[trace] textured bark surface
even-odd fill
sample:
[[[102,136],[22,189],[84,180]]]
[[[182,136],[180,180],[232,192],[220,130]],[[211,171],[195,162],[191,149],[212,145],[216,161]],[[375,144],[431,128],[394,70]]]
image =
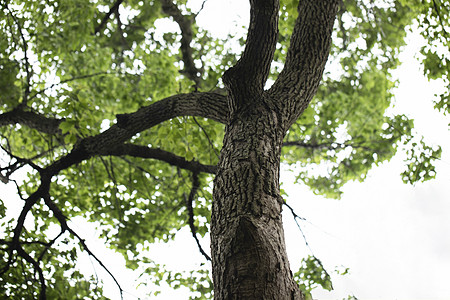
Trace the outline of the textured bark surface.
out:
[[[214,270],[213,277],[215,285],[215,299],[301,299],[299,290],[292,278],[286,253],[281,215],[282,201],[279,190],[279,162],[284,132],[279,115],[273,111],[268,111],[263,105],[257,105],[227,127],[221,159],[215,181],[212,223],[212,253]]]
[[[251,0],[251,21],[245,50],[239,62],[224,74],[223,79],[228,91],[229,122],[226,128],[223,146],[214,184],[214,198],[211,222],[211,245],[215,299],[304,299],[292,276],[286,252],[281,214],[283,201],[279,189],[279,171],[281,150],[284,136],[290,125],[300,116],[311,100],[319,85],[330,49],[331,37],[338,1],[318,0],[299,1],[299,16],[296,22],[284,69],[271,89],[264,91],[264,85],[268,76],[277,38],[278,1]]]

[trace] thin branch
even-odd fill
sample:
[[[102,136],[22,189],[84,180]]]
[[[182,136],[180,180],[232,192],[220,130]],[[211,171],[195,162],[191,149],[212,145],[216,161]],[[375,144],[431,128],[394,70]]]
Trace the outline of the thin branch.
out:
[[[28,262],[33,265],[34,268],[36,272],[38,272],[41,288],[39,296],[39,300],[43,300],[47,299],[46,294],[46,285],[44,276],[41,267],[40,267],[38,262],[31,257],[23,248],[19,245],[16,249],[19,256],[23,258]]]
[[[67,218],[62,212],[56,204],[50,199],[50,195],[46,193],[43,197],[46,204],[53,213],[59,222],[63,231],[67,231],[71,234],[78,239],[84,250],[97,261],[104,270],[108,273],[115,283],[119,289],[122,300],[123,298],[123,290],[121,286],[115,277],[104,264],[89,248],[86,244],[84,239],[83,239],[72,229],[68,226],[67,222]]]
[[[97,72],[97,73],[75,76],[71,78],[63,80],[58,83],[51,84],[51,85],[47,87],[35,92],[29,99],[30,100],[34,98],[38,95],[43,93],[48,90],[56,86],[73,81],[81,79],[84,79],[94,77],[100,75],[104,75],[109,73],[107,72]]]
[[[317,258],[314,254],[306,238],[306,236],[299,223],[298,220],[304,221],[308,221],[305,218],[301,217],[295,213],[294,209],[289,205],[285,202],[283,204],[290,210],[297,225],[303,237],[305,244],[311,253],[311,254],[318,263],[320,265],[327,276],[330,277],[329,273],[327,272],[320,259]]]
[[[13,154],[8,150],[2,146],[0,144],[0,148],[7,154],[12,158],[16,159],[18,163],[22,163],[26,164],[30,166],[34,169],[39,172],[42,171],[42,168],[32,162],[31,160],[22,158],[17,156]]]
[[[115,277],[98,257],[90,250],[86,244],[84,239],[83,239],[74,231],[69,227],[68,226],[68,231],[74,236],[78,239],[84,250],[97,261],[104,270],[108,273],[115,283],[119,289],[121,299],[123,299],[123,294],[124,290],[123,289]]]
[[[305,244],[310,251],[313,256],[314,256],[314,254],[307,240],[306,236],[303,231],[298,220],[305,221],[306,221],[306,219],[297,215],[292,207],[285,202],[282,204],[285,205],[291,212],[293,216],[295,223],[296,221],[297,226],[301,233],[303,237]]]
[[[110,161],[109,169],[107,163],[101,156],[100,159],[102,163],[103,164],[109,178],[112,182],[114,187],[114,191],[113,195],[115,203],[115,206],[118,213],[118,217],[120,221],[122,218],[122,212],[120,206],[118,202],[117,194],[118,190],[117,185],[118,187],[117,181],[114,172],[113,164],[110,156]]]
[[[445,28],[444,24],[443,23],[442,18],[439,7],[438,6],[435,0],[431,0],[433,1],[433,6],[438,16],[439,21],[442,28],[442,30],[444,34],[445,35],[447,40],[449,39],[449,35]]]
[[[194,223],[194,219],[193,202],[198,189],[200,185],[199,179],[198,177],[198,173],[193,173],[192,176],[192,187],[188,198],[185,197],[186,204],[188,212],[189,218],[189,224],[191,231],[192,235],[196,242],[200,252],[208,261],[212,261],[210,257],[203,249],[197,236],[197,231]]]
[[[215,148],[215,147],[206,131],[203,127],[203,125],[202,127],[194,116],[193,118],[194,122],[196,123],[203,132],[205,135],[208,141],[216,156],[219,158],[219,154]]]
[[[94,33],[96,34],[98,33],[104,28],[108,21],[110,17],[114,12],[118,11],[119,7],[124,0],[117,0],[113,5],[108,12],[103,18],[101,22],[95,29]]]
[[[200,87],[201,75],[201,70],[196,67],[193,57],[193,50],[190,44],[191,44],[193,36],[192,26],[193,18],[187,15],[183,15],[181,11],[175,3],[170,0],[160,0],[162,7],[163,12],[173,18],[174,21],[178,24],[182,34],[180,50],[182,54],[182,58],[184,65],[184,69],[182,73],[186,74],[188,78],[194,81],[196,90]]]
[[[201,12],[204,8],[205,5],[208,0],[204,0],[201,6],[201,7],[194,16],[195,19]]]
[[[44,248],[38,258],[38,261],[41,261],[43,258],[45,254],[56,241],[57,240],[61,237],[64,232],[64,230],[60,230],[62,231],[53,239],[49,242],[43,245],[46,247]]]
[[[6,10],[8,11],[17,27],[22,40],[22,46],[24,54],[25,65],[26,77],[26,83],[25,90],[22,102],[20,105],[21,107],[27,106],[28,98],[28,97],[30,93],[31,77],[32,75],[29,61],[28,56],[28,47],[27,42],[23,33],[22,30],[20,23],[5,2],[3,5]]]

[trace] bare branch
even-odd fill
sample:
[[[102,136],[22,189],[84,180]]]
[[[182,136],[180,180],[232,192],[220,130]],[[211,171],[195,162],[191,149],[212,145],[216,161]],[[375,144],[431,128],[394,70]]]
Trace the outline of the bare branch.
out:
[[[192,175],[192,188],[191,190],[188,198],[185,197],[186,204],[188,212],[189,218],[189,224],[193,238],[194,238],[201,253],[208,261],[212,261],[210,257],[203,249],[197,236],[196,229],[194,222],[194,217],[193,204],[194,198],[200,185],[198,175],[199,174],[194,172]]]
[[[205,4],[206,4],[207,0],[204,0],[202,3],[201,7],[200,8],[195,15],[196,18],[201,12],[204,8]]]
[[[45,254],[56,241],[61,237],[64,232],[62,229],[61,232],[54,238],[51,241],[44,244],[43,244],[45,247],[42,251],[38,258],[38,261],[41,261],[43,258]]]
[[[20,164],[26,164],[30,166],[38,172],[42,170],[42,168],[33,163],[30,159],[27,159],[19,157],[15,155],[8,150],[2,146],[0,144],[0,148],[8,155],[12,158],[13,158]],[[17,169],[21,167],[17,167],[13,165],[12,168],[11,173],[15,171]]]

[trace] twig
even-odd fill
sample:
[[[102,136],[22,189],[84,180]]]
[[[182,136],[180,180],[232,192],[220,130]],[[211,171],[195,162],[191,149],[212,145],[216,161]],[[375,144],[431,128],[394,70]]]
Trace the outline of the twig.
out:
[[[327,272],[320,259],[317,258],[314,254],[306,238],[305,234],[300,225],[298,221],[299,220],[303,221],[307,221],[305,218],[301,217],[295,213],[294,209],[289,205],[285,202],[283,204],[290,210],[298,227],[302,235],[305,242],[305,244],[311,253],[311,254],[318,263],[320,265],[327,276],[330,277],[329,273]]]
[[[215,148],[205,129],[201,126],[195,117],[193,117],[194,122],[198,125],[205,135],[208,141],[216,156],[219,158],[219,154]]]
[[[208,0],[204,0],[202,4],[200,9],[199,10],[194,16],[194,18],[196,18],[204,8],[205,5]]]
[[[43,244],[45,247],[42,251],[38,258],[38,261],[41,261],[43,258],[46,252],[56,241],[57,240],[61,237],[64,232],[62,229],[61,232],[53,239],[50,242]]]
[[[306,219],[297,215],[292,207],[285,202],[283,204],[290,210],[298,227],[302,235],[305,242],[305,244],[310,251],[313,256],[314,256],[314,254],[310,246],[302,229],[298,221],[299,220],[306,221]]]

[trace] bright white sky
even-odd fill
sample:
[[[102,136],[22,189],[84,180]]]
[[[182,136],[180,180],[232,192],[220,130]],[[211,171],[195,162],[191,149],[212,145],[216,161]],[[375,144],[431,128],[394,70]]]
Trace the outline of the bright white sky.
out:
[[[449,271],[450,267],[450,200],[448,195],[450,180],[450,159],[449,118],[434,110],[432,104],[433,94],[442,92],[442,86],[437,83],[431,83],[424,79],[420,66],[414,57],[422,41],[410,34],[407,47],[401,58],[405,64],[394,73],[401,81],[395,93],[397,103],[395,110],[406,114],[414,119],[418,132],[424,135],[428,142],[441,145],[443,150],[442,159],[437,162],[437,180],[410,186],[402,183],[400,175],[403,169],[402,154],[398,154],[392,161],[372,170],[364,183],[350,183],[346,185],[343,198],[339,201],[316,196],[304,187],[293,184],[292,174],[286,171],[282,172],[283,187],[289,195],[288,202],[300,216],[304,217],[311,223],[303,223],[303,228],[311,248],[333,277],[334,292],[317,290],[313,295],[316,299],[341,299],[350,295],[363,299],[450,299]],[[248,24],[248,2],[240,0],[208,0],[198,19],[202,26],[208,27],[217,34],[224,35],[234,28]],[[204,261],[187,229],[179,233],[175,242],[154,246],[151,255],[156,261],[167,265],[168,269],[179,270],[196,268]],[[94,248],[94,252],[106,262],[128,293],[125,299],[134,299],[141,293],[134,290],[135,274],[123,269],[123,259],[103,249],[100,241],[95,241],[95,232],[91,226],[76,222],[75,228]],[[297,269],[302,258],[310,254],[289,212],[285,210],[284,217],[287,247],[293,271]],[[155,299],[187,299],[185,292],[168,290]],[[102,276],[106,284],[105,293],[113,299],[118,299],[118,291],[107,276]],[[343,276],[336,275],[334,268],[350,267],[350,274]],[[205,249],[209,248],[208,236],[202,243]],[[11,185],[8,189],[10,196],[16,192]],[[84,264],[91,268],[89,260],[84,258]],[[95,267],[101,277],[101,267]]]

